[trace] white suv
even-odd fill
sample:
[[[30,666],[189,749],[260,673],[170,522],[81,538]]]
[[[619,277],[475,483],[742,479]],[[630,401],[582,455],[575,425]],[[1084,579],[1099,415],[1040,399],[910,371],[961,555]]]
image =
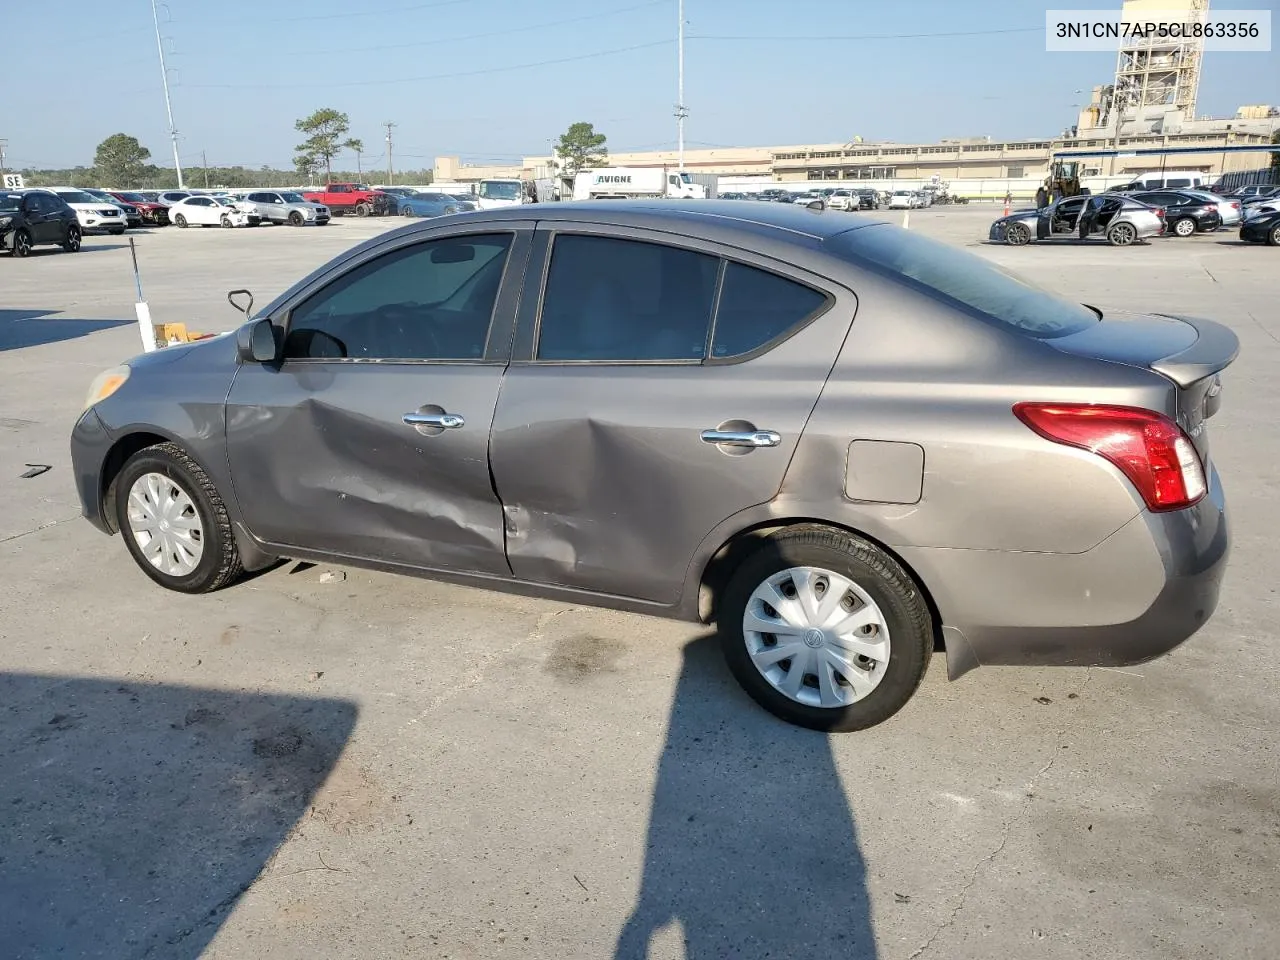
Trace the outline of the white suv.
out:
[[[238,208],[276,224],[288,223],[295,226],[302,226],[307,224],[324,225],[330,221],[330,211],[326,206],[306,201],[300,194],[286,191],[258,190],[240,194]]]
[[[83,231],[103,231],[115,235],[121,235],[127,230],[127,217],[121,206],[101,200],[82,190],[72,187],[51,187],[46,189],[56,194],[74,210]]]

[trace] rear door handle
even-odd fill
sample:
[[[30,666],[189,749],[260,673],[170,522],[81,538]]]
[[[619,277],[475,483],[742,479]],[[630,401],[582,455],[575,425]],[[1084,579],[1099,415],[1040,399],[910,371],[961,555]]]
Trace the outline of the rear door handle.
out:
[[[709,444],[751,448],[770,447],[776,447],[781,443],[781,436],[776,432],[771,430],[737,431],[703,430],[700,435],[702,441]]]
[[[465,426],[465,419],[462,415],[447,413],[426,413],[410,412],[403,415],[402,419],[404,424],[415,427],[431,427],[449,429],[458,429]]]

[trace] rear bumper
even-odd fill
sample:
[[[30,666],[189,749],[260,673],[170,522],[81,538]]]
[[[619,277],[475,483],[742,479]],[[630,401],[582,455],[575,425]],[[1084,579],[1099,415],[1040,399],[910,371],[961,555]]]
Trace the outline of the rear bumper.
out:
[[[82,515],[99,530],[109,534],[113,532],[111,524],[103,512],[102,491],[102,469],[113,441],[94,409],[90,408],[83,413],[73,428],[70,446],[73,474],[78,495],[81,502]]]
[[[900,551],[929,587],[942,617],[952,679],[979,665],[1033,665],[1120,666],[1146,662],[1172,650],[1195,633],[1213,613],[1231,547],[1223,491],[1216,470],[1211,470],[1209,494],[1190,509],[1164,514],[1141,513],[1106,540],[1082,554],[1065,554],[909,548]]]

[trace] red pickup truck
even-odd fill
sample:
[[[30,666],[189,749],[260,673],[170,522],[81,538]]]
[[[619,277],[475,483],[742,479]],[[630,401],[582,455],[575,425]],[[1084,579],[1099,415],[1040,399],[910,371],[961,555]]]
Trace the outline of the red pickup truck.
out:
[[[322,189],[302,192],[305,201],[326,205],[336,217],[351,213],[361,217],[394,215],[397,211],[398,202],[395,196],[375,190],[364,184],[352,183],[330,183]]]

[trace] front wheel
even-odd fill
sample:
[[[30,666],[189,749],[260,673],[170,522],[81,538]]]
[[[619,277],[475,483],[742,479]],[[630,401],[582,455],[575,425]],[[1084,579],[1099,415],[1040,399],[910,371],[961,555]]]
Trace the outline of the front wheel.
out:
[[[304,218],[300,211],[291,211],[288,217],[288,223],[293,226],[300,227],[304,225]]]
[[[408,218],[412,218],[414,215],[413,211],[407,206],[401,209],[401,216]]]
[[[890,718],[906,704],[924,677],[933,647],[932,619],[926,601],[909,573],[893,558],[869,542],[847,532],[821,527],[788,529],[772,537],[744,560],[730,579],[718,617],[718,631],[727,665],[749,695],[768,711],[791,723],[822,731],[853,731],[873,726]]]
[[[115,519],[129,551],[143,572],[161,586],[183,593],[203,593],[221,588],[239,577],[243,569],[225,505],[207,474],[182,448],[171,442],[142,449],[126,462],[115,482]]]
[[[1027,245],[1031,240],[1031,236],[1029,228],[1025,224],[1019,223],[1010,224],[1006,229],[1006,243],[1010,245]]]
[[[22,258],[28,257],[31,253],[33,245],[31,234],[25,229],[19,229],[14,235],[12,251],[13,257]]]
[[[226,228],[232,228],[233,224],[231,218],[227,215],[222,215],[220,218],[220,223],[221,227]]]
[[[1272,228],[1266,239],[1267,245],[1280,246],[1280,225]]]
[[[78,225],[69,225],[66,239],[62,245],[63,249],[68,252],[77,252],[81,249],[82,241],[82,233]]]
[[[1175,221],[1172,228],[1173,232],[1180,237],[1188,237],[1195,233],[1196,229],[1196,224],[1193,218],[1182,218]]]
[[[183,214],[176,214],[173,223],[180,229],[186,229],[188,226],[188,222],[186,218]]]
[[[1117,246],[1125,246],[1134,243],[1138,237],[1135,229],[1130,223],[1119,223],[1111,226],[1106,233],[1106,238],[1109,244]]]

